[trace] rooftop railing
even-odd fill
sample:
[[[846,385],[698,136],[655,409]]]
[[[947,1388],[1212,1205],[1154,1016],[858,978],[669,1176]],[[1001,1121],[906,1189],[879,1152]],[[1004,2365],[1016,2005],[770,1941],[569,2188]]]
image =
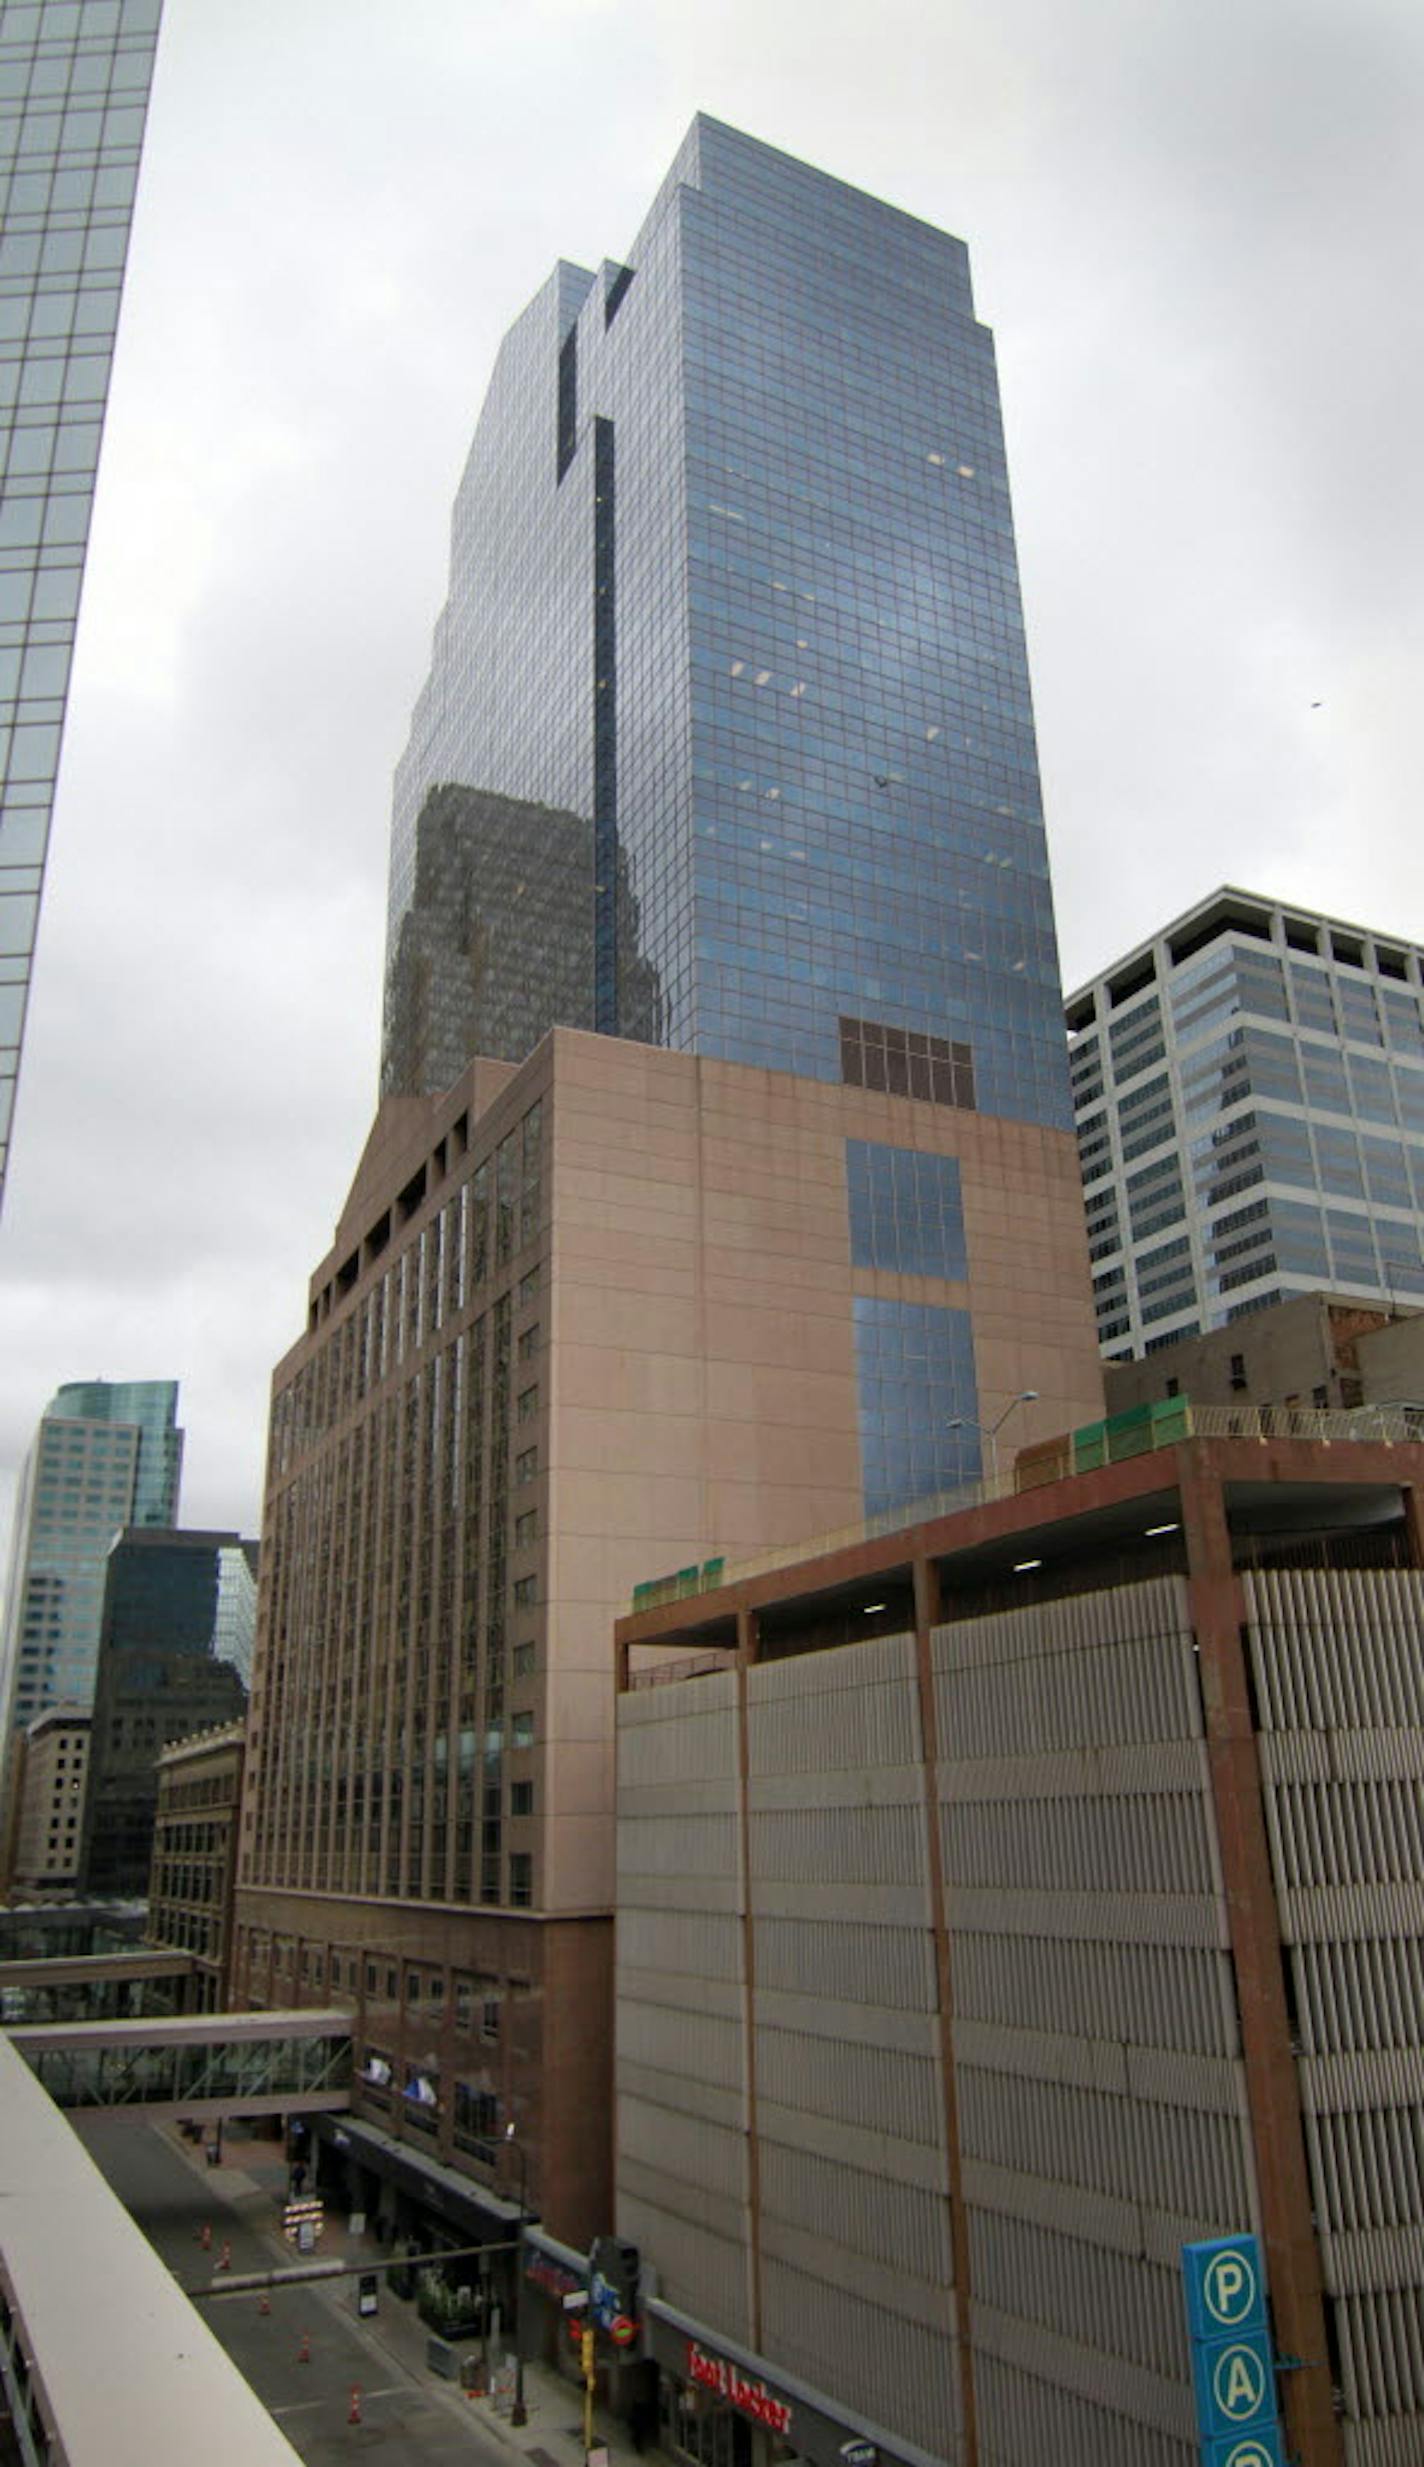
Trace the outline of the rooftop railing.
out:
[[[836,1552],[915,1525],[1028,1491],[1054,1480],[1164,1448],[1191,1437],[1260,1441],[1294,1438],[1327,1445],[1424,1443],[1424,1403],[1393,1403],[1332,1410],[1291,1406],[1199,1405],[1182,1398],[1160,1400],[1020,1450],[1013,1464],[1000,1473],[914,1499],[847,1525],[740,1557],[709,1561],[635,1590],[632,1608],[637,1612],[698,1596],[725,1585]]]

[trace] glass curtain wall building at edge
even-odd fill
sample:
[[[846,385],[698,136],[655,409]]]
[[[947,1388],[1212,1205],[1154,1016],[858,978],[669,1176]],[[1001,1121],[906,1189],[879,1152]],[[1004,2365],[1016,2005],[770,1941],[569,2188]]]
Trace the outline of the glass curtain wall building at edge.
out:
[[[162,0],[5,0],[0,7],[0,1202],[4,1189],[17,1077],[98,459]]]

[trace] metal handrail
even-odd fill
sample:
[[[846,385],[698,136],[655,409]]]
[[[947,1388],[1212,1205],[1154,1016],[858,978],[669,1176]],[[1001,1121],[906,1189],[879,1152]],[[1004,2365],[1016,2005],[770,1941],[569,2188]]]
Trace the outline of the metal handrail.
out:
[[[627,1687],[629,1692],[675,1680],[688,1679],[732,1666],[736,1660],[735,1651],[715,1647],[707,1652],[628,1672]]]

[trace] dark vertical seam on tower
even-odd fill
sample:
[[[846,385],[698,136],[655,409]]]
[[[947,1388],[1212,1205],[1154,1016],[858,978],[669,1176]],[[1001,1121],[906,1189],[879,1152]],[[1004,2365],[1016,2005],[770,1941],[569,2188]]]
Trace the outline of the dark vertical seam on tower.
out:
[[[571,326],[560,347],[557,368],[557,410],[556,483],[561,482],[574,458],[577,436],[578,387],[577,382],[577,323]]]
[[[617,902],[619,863],[617,792],[617,667],[615,561],[615,434],[613,421],[598,416],[593,423],[594,471],[594,1025],[599,1034],[619,1034]]]

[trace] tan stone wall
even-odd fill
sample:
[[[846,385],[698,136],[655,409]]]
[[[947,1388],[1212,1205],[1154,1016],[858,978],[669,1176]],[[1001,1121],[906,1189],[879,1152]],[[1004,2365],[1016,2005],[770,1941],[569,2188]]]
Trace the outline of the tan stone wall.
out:
[[[966,1308],[974,1319],[980,1420],[989,1425],[1023,1387],[1041,1394],[1007,1426],[1005,1448],[1097,1417],[1101,1385],[1074,1140],[938,1105],[556,1030],[520,1069],[476,1064],[445,1097],[384,1108],[359,1167],[334,1246],[310,1282],[308,1331],[279,1368],[253,1699],[238,1930],[306,1937],[329,1948],[372,1944],[386,1957],[480,1966],[490,1929],[541,1943],[538,2021],[515,2073],[501,2070],[496,2089],[545,2141],[541,2161],[570,2220],[593,2214],[603,2185],[608,2052],[607,1915],[613,1905],[613,1623],[638,1583],[691,1563],[805,1541],[860,1521],[863,1500],[853,1314],[856,1293]],[[429,1675],[471,1652],[460,1587],[476,1546],[445,1508],[451,1452],[426,1400],[406,1428],[411,1383],[467,1339],[482,1320],[509,1309],[509,1454],[537,1453],[536,1473],[510,1479],[508,1579],[537,1597],[510,1607],[502,1702],[507,1780],[533,1786],[532,1814],[504,1805],[504,1851],[532,1856],[532,1920],[480,1903],[478,1820],[473,1874],[460,1864],[451,1821],[440,1851],[403,1850],[376,1875],[353,1814],[344,1838],[335,1789],[355,1771],[355,1738],[386,1746],[425,1685],[450,1756],[478,1720]],[[540,1100],[543,1109],[540,1222],[483,1280],[360,1377],[352,1338],[379,1280],[388,1280],[504,1135]],[[956,1283],[852,1268],[845,1173],[847,1138],[958,1157],[969,1275]],[[383,1535],[407,1555],[381,1590]],[[420,1817],[434,1840],[432,1751]],[[400,1488],[410,1447],[421,1461],[409,1502]],[[238,1990],[274,2000],[249,1963]],[[284,1661],[279,1636],[303,1640]]]
[[[1424,1314],[1417,1314],[1366,1333],[1357,1340],[1356,1351],[1365,1402],[1424,1402]]]
[[[1316,1293],[1301,1295],[1197,1337],[1160,1348],[1145,1359],[1105,1365],[1109,1412],[1117,1413],[1176,1392],[1200,1405],[1293,1405],[1335,1410],[1359,1404],[1365,1360],[1389,1361],[1372,1349],[1392,1337],[1383,1313]],[[1410,1347],[1406,1341],[1395,1361],[1407,1379]],[[1424,1371],[1424,1346],[1416,1335],[1412,1350]],[[1364,1399],[1372,1401],[1386,1391],[1364,1385]],[[1401,1338],[1412,1325],[1424,1331],[1424,1320],[1401,1323]],[[1396,1395],[1424,1393],[1396,1386],[1388,1391]]]
[[[915,1102],[559,1032],[554,1221],[553,1463],[559,1476],[554,1520],[562,1546],[550,1592],[618,1601],[637,1581],[710,1549],[732,1556],[852,1523],[862,1512],[851,1296],[856,1293],[969,1308],[973,1318],[981,1420],[989,1424],[1024,1387],[1040,1391],[1012,1427],[1014,1444],[1070,1428],[1103,1410],[1075,1150],[1068,1136]],[[970,1274],[964,1283],[851,1268],[843,1148],[850,1137],[960,1158]]]
[[[87,1718],[73,1725],[47,1727],[28,1740],[16,1831],[14,1879],[22,1887],[70,1885],[77,1878],[83,1837],[83,1813],[88,1774],[90,1727]]]
[[[544,1705],[545,1905],[571,1909],[611,1898],[609,1632],[637,1583],[718,1554],[730,1558],[840,1529],[861,1519],[862,1496],[852,1301],[855,1293],[969,1309],[974,1322],[980,1420],[989,1426],[1023,1388],[1040,1392],[1006,1427],[1005,1449],[1098,1417],[1103,1402],[1075,1146],[1070,1137],[954,1109],[560,1031],[556,1033],[549,1452],[548,1691]],[[959,1157],[970,1276],[962,1283],[851,1267],[845,1172],[847,1138]]]
[[[232,1927],[245,1751],[245,1723],[233,1723],[173,1744],[159,1755],[158,1790],[150,1868],[148,1940],[189,1950],[200,1965],[202,1999],[213,2009],[225,2008],[229,2000]]]

